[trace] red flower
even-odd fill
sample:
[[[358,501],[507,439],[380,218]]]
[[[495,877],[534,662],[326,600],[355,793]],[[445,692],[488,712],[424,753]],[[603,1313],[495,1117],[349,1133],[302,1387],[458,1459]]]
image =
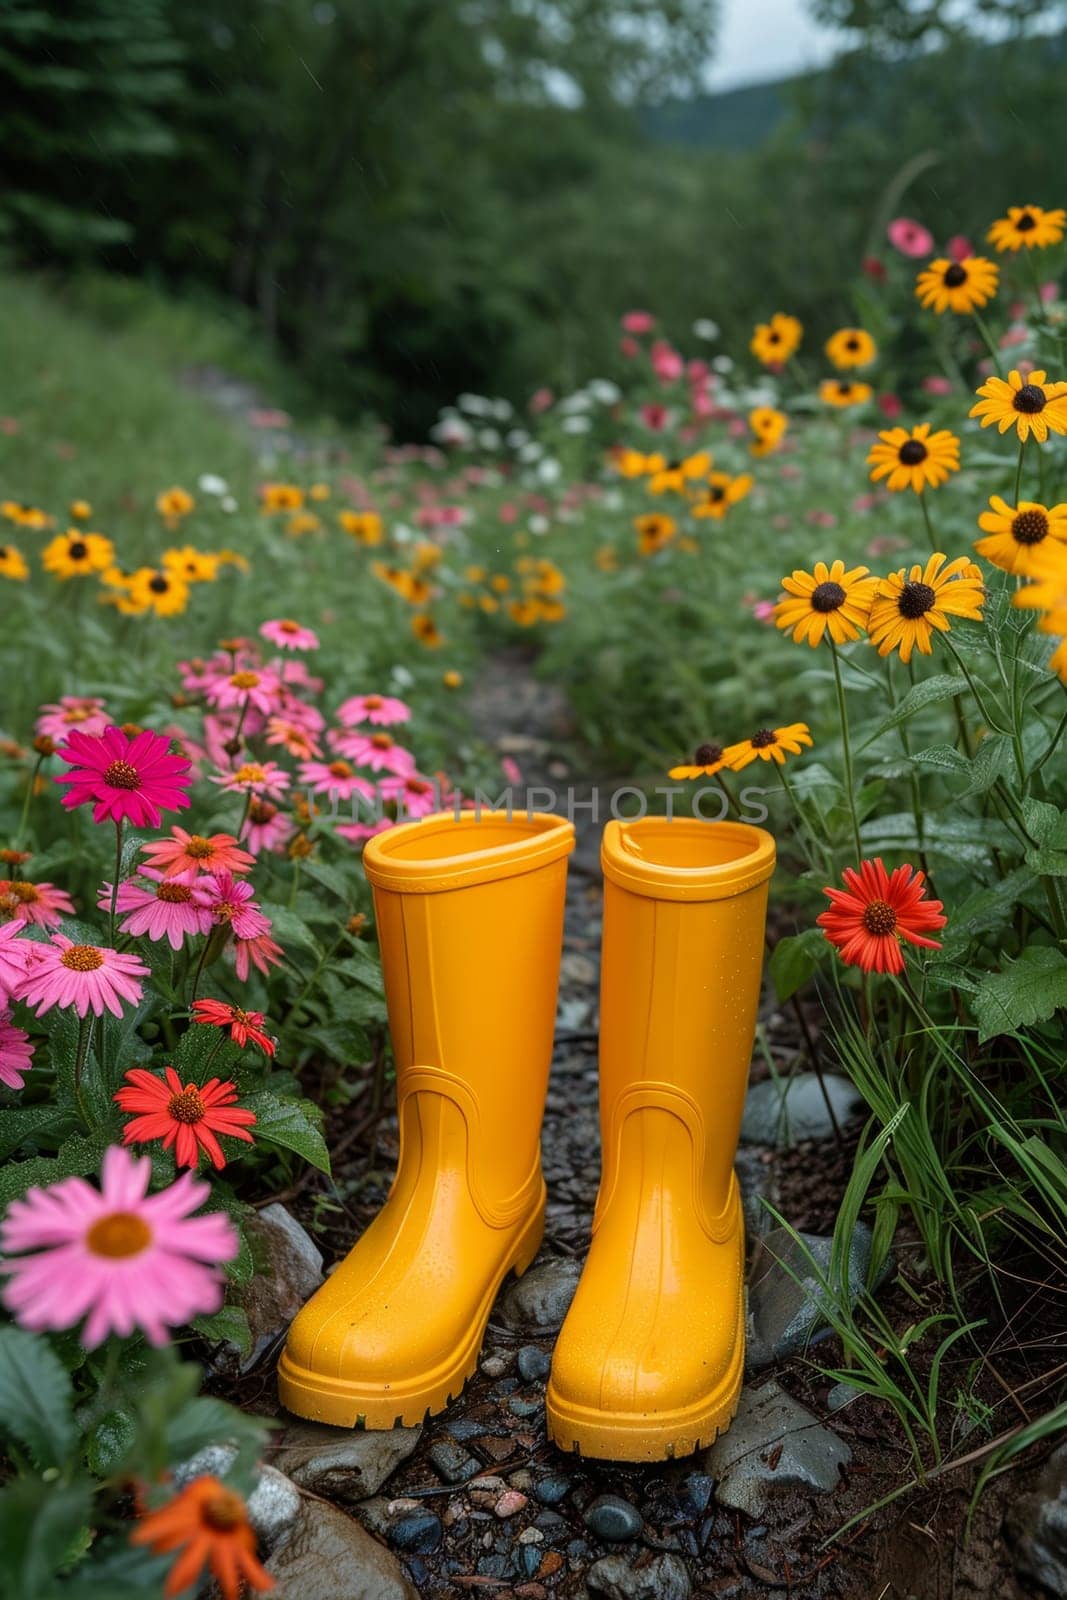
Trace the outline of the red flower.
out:
[[[132,738],[114,725],[98,736],[89,736],[74,729],[56,752],[73,770],[55,777],[54,782],[71,786],[61,802],[68,810],[92,801],[94,822],[110,819],[119,824],[126,818],[136,826],[160,826],[162,810],[177,810],[189,806],[190,760],[171,754],[170,739],[144,729]]]
[[[227,1003],[208,998],[195,1001],[192,1007],[193,1018],[197,1023],[229,1029],[230,1036],[242,1049],[250,1040],[268,1056],[274,1056],[276,1046],[273,1038],[263,1031],[264,1015],[258,1012],[243,1010]]]
[[[184,1086],[172,1066],[165,1067],[165,1080],[144,1069],[130,1069],[124,1076],[130,1087],[120,1089],[113,1097],[122,1110],[136,1113],[124,1127],[123,1144],[161,1139],[165,1150],[174,1147],[177,1165],[195,1168],[202,1148],[218,1170],[225,1166],[225,1157],[215,1135],[220,1134],[252,1143],[252,1135],[246,1130],[257,1122],[254,1112],[234,1105],[238,1094],[234,1083],[212,1079],[201,1087],[191,1082]]]
[[[862,862],[858,871],[849,867],[842,872],[846,889],[824,888],[832,906],[817,917],[817,921],[846,963],[860,966],[866,971],[900,973],[905,969],[901,941],[936,950],[941,944],[923,934],[946,926],[941,902],[925,897],[925,875],[905,863],[888,875],[881,859]]]

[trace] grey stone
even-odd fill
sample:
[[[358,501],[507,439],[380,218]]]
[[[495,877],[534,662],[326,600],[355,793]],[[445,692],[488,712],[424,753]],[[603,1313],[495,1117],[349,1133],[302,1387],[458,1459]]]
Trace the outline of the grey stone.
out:
[[[245,1312],[251,1333],[251,1348],[247,1355],[228,1342],[222,1344],[211,1361],[216,1370],[231,1375],[243,1375],[279,1346],[289,1325],[304,1303],[323,1281],[323,1257],[308,1233],[279,1202],[273,1202],[254,1213],[244,1226],[257,1262],[257,1271],[248,1284],[232,1288],[229,1297]]]
[[[534,1267],[508,1289],[502,1307],[505,1320],[513,1327],[552,1331],[560,1328],[576,1291],[580,1272],[580,1263],[570,1258],[561,1257],[548,1260]]]
[[[446,1438],[436,1441],[427,1451],[427,1459],[445,1483],[462,1483],[481,1470],[481,1464],[459,1444],[451,1439]]]
[[[286,1475],[270,1466],[260,1466],[254,1489],[246,1498],[248,1514],[253,1527],[265,1546],[270,1548],[288,1535],[295,1524],[301,1509],[301,1496],[298,1488]],[[204,1448],[194,1456],[174,1469],[173,1476],[176,1484],[180,1489],[197,1477],[208,1475],[224,1479],[237,1458],[237,1447],[231,1444],[214,1444]]]
[[[612,1542],[624,1542],[636,1538],[643,1529],[643,1519],[637,1509],[628,1501],[617,1495],[603,1494],[594,1499],[586,1509],[583,1519],[587,1527],[601,1540]]]
[[[542,1409],[543,1402],[539,1400],[526,1400],[516,1397],[511,1397],[508,1402],[508,1409],[516,1418],[525,1419],[531,1417],[539,1413]]]
[[[845,1382],[839,1382],[833,1386],[827,1395],[826,1402],[827,1409],[831,1412],[836,1412],[847,1406],[860,1397],[864,1392]]]
[[[790,1149],[800,1142],[825,1138],[833,1134],[833,1123],[827,1109],[826,1098],[830,1101],[839,1127],[845,1127],[863,1107],[863,1097],[850,1081],[838,1075],[823,1075],[826,1096],[815,1073],[802,1073],[785,1079],[769,1079],[752,1086],[748,1091],[741,1129],[741,1141]]]
[[[569,1492],[571,1484],[569,1479],[561,1475],[550,1475],[540,1480],[535,1487],[534,1494],[541,1503],[548,1506],[554,1506],[563,1500]]]
[[[755,1146],[740,1145],[735,1155],[735,1171],[741,1196],[746,1230],[750,1241],[758,1238],[773,1226],[773,1219],[763,1202],[768,1201],[772,1206],[777,1204],[776,1176],[774,1164],[766,1159],[766,1151]]]
[[[301,1422],[286,1427],[272,1453],[273,1464],[301,1486],[328,1499],[350,1504],[373,1495],[400,1464],[413,1453],[421,1436],[421,1428],[399,1428],[381,1431],[348,1431],[308,1422]]]
[[[773,1381],[743,1391],[736,1419],[728,1432],[711,1447],[704,1460],[707,1471],[717,1479],[717,1499],[719,1503],[758,1519],[768,1510],[778,1488],[792,1486],[823,1494],[837,1487],[841,1469],[852,1458],[849,1447]]]
[[[389,1538],[394,1547],[407,1552],[420,1553],[429,1553],[437,1549],[441,1542],[443,1531],[441,1520],[435,1513],[427,1511],[417,1511],[405,1515],[393,1523],[389,1531]]]
[[[517,1370],[526,1383],[543,1382],[548,1378],[551,1366],[551,1355],[536,1345],[526,1345],[519,1350],[517,1358]]]
[[[596,1562],[586,1574],[587,1587],[592,1594],[607,1596],[609,1600],[687,1600],[693,1590],[685,1563],[675,1554],[662,1554],[643,1564],[632,1561],[620,1553],[613,1553]]]
[[[1067,1445],[1061,1445],[1050,1457],[1034,1492],[1019,1498],[1008,1515],[1006,1526],[1017,1569],[1026,1577],[1040,1584],[1054,1596],[1067,1595]]]
[[[786,1228],[776,1227],[759,1241],[749,1270],[747,1364],[751,1372],[795,1354],[828,1332],[825,1308],[833,1303],[832,1294],[820,1283],[818,1274],[829,1275],[832,1243],[830,1238],[800,1233],[803,1249]],[[850,1242],[847,1263],[847,1293],[850,1305],[854,1304],[864,1285],[870,1262],[872,1235],[865,1223],[857,1223]],[[819,1274],[813,1269],[805,1250],[811,1255]]]
[[[418,1600],[417,1592],[406,1577],[397,1559],[362,1527],[339,1509],[319,1501],[303,1506],[298,1520],[288,1539],[266,1562],[267,1569],[276,1579],[276,1600]]]

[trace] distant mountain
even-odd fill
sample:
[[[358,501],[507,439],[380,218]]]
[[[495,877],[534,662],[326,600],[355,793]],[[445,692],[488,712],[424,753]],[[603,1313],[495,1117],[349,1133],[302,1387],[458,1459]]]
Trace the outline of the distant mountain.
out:
[[[789,113],[791,91],[805,79],[795,77],[750,85],[717,93],[673,100],[646,109],[642,114],[642,123],[649,136],[657,142],[700,148],[743,150],[759,145]]]

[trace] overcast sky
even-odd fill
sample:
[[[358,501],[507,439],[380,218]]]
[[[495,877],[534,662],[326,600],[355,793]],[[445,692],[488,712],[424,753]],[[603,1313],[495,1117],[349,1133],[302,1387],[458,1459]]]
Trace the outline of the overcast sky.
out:
[[[810,17],[803,0],[722,0],[716,58],[708,74],[708,87],[718,90],[789,75],[826,62],[832,55],[839,36],[817,25]]]

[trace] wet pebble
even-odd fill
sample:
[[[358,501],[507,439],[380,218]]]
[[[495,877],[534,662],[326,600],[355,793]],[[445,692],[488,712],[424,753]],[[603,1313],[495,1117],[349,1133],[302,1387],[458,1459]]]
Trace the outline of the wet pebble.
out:
[[[442,1439],[431,1445],[427,1451],[427,1459],[445,1483],[457,1483],[465,1481],[479,1471],[481,1464],[455,1441],[451,1439]]]
[[[504,1491],[497,1499],[493,1508],[496,1516],[503,1520],[509,1518],[525,1508],[528,1503],[528,1497],[519,1491],[512,1489]]]
[[[535,1487],[534,1494],[541,1503],[548,1506],[556,1505],[564,1499],[570,1490],[571,1485],[569,1479],[560,1475],[550,1475],[540,1480]]]
[[[551,1355],[536,1345],[526,1345],[519,1350],[517,1358],[518,1372],[525,1382],[532,1383],[546,1381],[551,1367]]]
[[[583,1520],[588,1528],[600,1539],[611,1542],[622,1542],[632,1540],[640,1534],[643,1526],[643,1519],[635,1507],[620,1496],[605,1494],[597,1497],[586,1509]]]
[[[515,1397],[511,1397],[508,1402],[508,1409],[514,1415],[520,1418],[528,1418],[540,1412],[542,1408],[542,1402],[538,1400],[525,1400]]]
[[[498,1354],[494,1354],[484,1359],[480,1365],[480,1369],[483,1374],[491,1378],[499,1378],[508,1370],[508,1362],[506,1358]]]
[[[395,1548],[411,1553],[431,1553],[437,1549],[441,1541],[443,1529],[440,1518],[432,1512],[415,1512],[402,1516],[389,1530],[390,1541]]]

